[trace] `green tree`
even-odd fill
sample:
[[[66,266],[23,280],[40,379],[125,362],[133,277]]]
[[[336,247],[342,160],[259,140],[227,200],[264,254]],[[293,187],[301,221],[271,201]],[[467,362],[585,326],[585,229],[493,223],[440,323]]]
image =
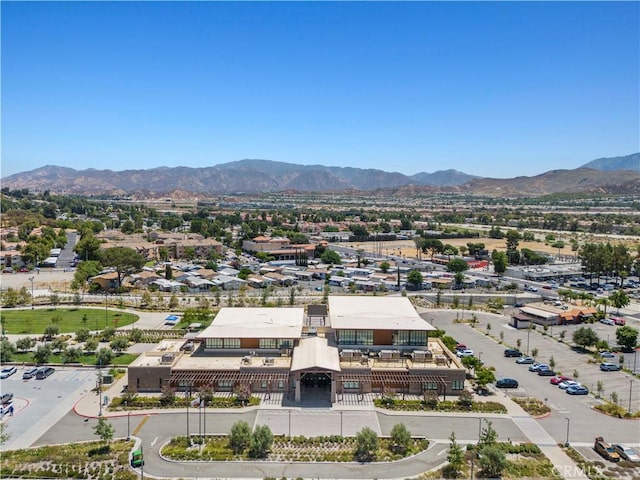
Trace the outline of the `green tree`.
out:
[[[5,338],[2,338],[0,345],[0,362],[10,362],[12,357],[15,352],[16,348],[12,342]]]
[[[505,252],[501,252],[496,250],[494,250],[492,254],[492,260],[494,267],[494,272],[498,275],[502,275],[505,273],[508,263],[508,258]]]
[[[35,339],[31,337],[23,337],[17,340],[16,339],[15,345],[17,349],[17,350],[22,352],[27,351],[34,347],[36,343]]]
[[[114,434],[114,429],[112,425],[101,415],[99,415],[97,424],[93,428],[94,432],[101,440],[103,442],[108,445],[113,438]]]
[[[128,247],[113,247],[103,250],[101,253],[101,263],[105,266],[115,268],[117,274],[118,286],[122,286],[122,281],[125,275],[129,275],[138,271],[145,265],[145,258],[133,249]]]
[[[589,327],[581,327],[573,332],[573,342],[577,345],[583,348],[590,347],[594,345],[598,342],[599,338],[595,331]]]
[[[252,435],[249,447],[249,456],[252,458],[265,458],[272,447],[273,441],[273,435],[270,429],[267,425],[262,425],[256,427]]]
[[[475,382],[480,389],[485,389],[488,384],[495,382],[495,375],[493,371],[487,368],[481,366],[476,369],[476,375]]]
[[[165,384],[161,389],[159,400],[161,405],[165,406],[169,406],[174,404],[176,399],[176,391],[169,384]]]
[[[492,446],[496,444],[498,436],[496,431],[493,427],[492,421],[484,419],[486,426],[482,427],[480,436],[478,444],[478,447],[481,448],[488,446]]]
[[[6,291],[1,294],[2,298],[2,302],[5,307],[9,308],[13,308],[19,304],[19,295],[17,291],[13,288],[9,287]]]
[[[630,303],[630,299],[628,295],[621,289],[615,291],[608,297],[611,303],[618,311],[622,308],[627,307]]]
[[[628,325],[616,328],[616,337],[617,343],[621,346],[626,350],[631,350],[635,348],[638,342],[638,330]]]
[[[138,328],[135,328],[129,331],[129,341],[133,343],[141,343],[141,342],[143,338],[143,334],[142,330]]]
[[[454,273],[463,273],[469,269],[469,265],[464,259],[460,258],[453,258],[447,265],[447,271]]]
[[[59,334],[60,328],[56,325],[49,325],[45,327],[44,332],[44,336],[47,340],[51,340],[54,337]]]
[[[390,267],[390,263],[386,261],[382,261],[379,266],[381,271],[384,273],[386,273],[388,272]]]
[[[77,362],[81,359],[82,355],[82,351],[80,348],[72,347],[66,347],[62,354],[62,359],[63,363],[72,363]]]
[[[85,342],[84,351],[87,352],[95,352],[99,344],[98,340],[94,338],[90,338]]]
[[[110,347],[114,352],[118,353],[123,351],[127,349],[129,345],[129,341],[127,337],[122,336],[118,336],[112,339],[110,343]]]
[[[500,478],[503,471],[507,465],[506,455],[498,446],[485,446],[480,452],[479,462],[482,469],[482,475],[486,478]]]
[[[250,444],[251,438],[251,429],[247,421],[239,421],[233,424],[229,437],[229,441],[230,447],[235,454],[239,454],[243,452]]]
[[[447,478],[458,478],[462,472],[462,468],[464,464],[464,452],[461,446],[456,441],[455,433],[452,431],[449,438],[450,442],[447,458],[448,462],[448,466],[446,467],[445,474]]]
[[[52,350],[50,345],[39,345],[33,355],[34,362],[37,364],[44,364],[48,362],[50,357],[52,354]]]
[[[321,255],[320,259],[322,263],[333,265],[338,265],[342,263],[340,257],[338,253],[332,250],[327,250]]]
[[[407,452],[410,446],[411,440],[411,434],[403,423],[398,423],[400,424],[395,424],[391,431],[391,448],[393,452],[403,455]]]
[[[535,360],[538,355],[538,350],[537,348],[533,348],[531,351],[531,355]]]
[[[422,273],[418,270],[414,269],[409,272],[407,276],[407,281],[414,289],[418,289],[422,286],[423,278]]]
[[[81,328],[76,332],[75,337],[76,341],[80,342],[84,342],[88,339],[90,338],[91,334],[89,329],[85,328]]]
[[[520,260],[518,249],[519,242],[522,238],[519,232],[515,230],[509,230],[506,234],[506,253],[508,260],[510,264],[518,264]]]
[[[96,364],[102,366],[110,364],[114,356],[113,351],[109,348],[104,347],[96,352]]]
[[[376,459],[379,442],[378,437],[375,431],[368,427],[365,427],[356,434],[356,445],[354,453],[355,458],[359,461],[368,462]]]
[[[77,253],[79,258],[83,261],[97,261],[100,257],[101,241],[90,232],[83,233],[81,239],[75,246],[73,250]]]

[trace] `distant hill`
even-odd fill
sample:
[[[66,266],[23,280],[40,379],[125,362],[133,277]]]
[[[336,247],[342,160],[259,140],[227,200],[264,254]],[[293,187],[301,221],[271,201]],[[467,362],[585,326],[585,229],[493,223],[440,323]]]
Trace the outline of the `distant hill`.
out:
[[[581,166],[581,168],[590,168],[603,171],[625,170],[640,171],[640,153],[636,153],[625,156],[610,157],[593,160]]]
[[[589,168],[570,170],[555,170],[532,177],[519,177],[511,179],[495,179],[476,177],[451,169],[430,173],[422,172],[411,176],[375,169],[313,165],[302,165],[266,160],[242,160],[203,168],[179,167],[159,167],[150,169],[117,171],[92,169],[80,170],[55,166],[47,166],[30,171],[12,175],[2,179],[2,188],[47,191],[60,194],[99,195],[134,195],[138,197],[179,194],[183,199],[185,195],[202,196],[239,193],[252,193],[286,191],[317,192],[357,191],[370,192],[386,190],[393,195],[412,195],[420,192],[455,191],[487,195],[536,195],[565,192],[622,193],[640,193],[640,172],[628,170],[603,171]]]
[[[476,194],[492,196],[533,196],[557,193],[590,193],[621,194],[640,194],[640,172],[620,170],[606,172],[585,168],[571,170],[554,170],[532,177],[518,177],[511,179],[498,179],[484,178],[471,180],[462,187],[463,191]]]
[[[355,190],[369,191],[412,184],[441,186],[456,185],[475,177],[453,170],[407,176],[397,172],[387,172],[382,170],[345,167],[331,167],[319,165],[302,165],[266,160],[241,160],[209,167],[200,168],[182,167],[159,167],[151,169],[118,171],[89,169],[80,171],[56,166],[47,166],[31,171],[12,175],[3,179],[2,185],[11,189],[24,188],[62,193],[91,194],[121,194],[137,192],[166,193],[179,190],[201,194],[252,193],[288,190],[309,191],[330,191]]]

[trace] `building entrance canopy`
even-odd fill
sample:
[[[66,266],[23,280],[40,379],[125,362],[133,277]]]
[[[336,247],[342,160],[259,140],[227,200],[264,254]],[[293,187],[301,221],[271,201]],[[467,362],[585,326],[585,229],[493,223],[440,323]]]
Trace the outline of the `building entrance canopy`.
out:
[[[298,346],[293,351],[291,369],[291,373],[309,370],[323,370],[333,372],[341,372],[338,350],[336,347],[329,346],[326,338],[320,337],[311,337],[301,339]]]

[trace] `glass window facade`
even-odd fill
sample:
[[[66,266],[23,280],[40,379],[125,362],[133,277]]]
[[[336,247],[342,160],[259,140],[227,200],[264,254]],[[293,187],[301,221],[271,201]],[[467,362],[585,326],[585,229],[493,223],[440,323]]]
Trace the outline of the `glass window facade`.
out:
[[[373,330],[358,330],[347,329],[343,330],[339,330],[338,335],[338,343],[341,345],[373,345]]]
[[[346,389],[359,389],[359,382],[355,381],[345,381],[347,382],[342,382],[343,388]]]
[[[452,383],[452,390],[463,390],[464,386],[464,381],[462,380],[453,380]]]
[[[402,346],[422,346],[427,345],[427,331],[403,331],[401,330],[396,332],[393,336],[393,345]]]
[[[428,382],[424,384],[423,385],[423,389],[429,391],[434,391],[438,390],[438,383],[436,382]]]
[[[228,338],[224,339],[214,338],[207,338],[205,344],[206,348],[211,349],[217,348],[240,349],[240,338]]]

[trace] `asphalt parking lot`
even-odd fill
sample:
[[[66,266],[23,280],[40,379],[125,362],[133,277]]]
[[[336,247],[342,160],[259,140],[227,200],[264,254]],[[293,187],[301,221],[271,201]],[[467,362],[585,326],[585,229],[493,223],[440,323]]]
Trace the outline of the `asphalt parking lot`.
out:
[[[4,420],[11,437],[3,447],[7,449],[15,449],[28,447],[72,409],[76,402],[96,385],[97,371],[90,369],[66,368],[59,368],[48,378],[41,380],[34,379],[22,380],[22,375],[27,368],[19,367],[17,373],[6,379],[2,380],[2,393],[13,393],[14,416],[5,415]]]

